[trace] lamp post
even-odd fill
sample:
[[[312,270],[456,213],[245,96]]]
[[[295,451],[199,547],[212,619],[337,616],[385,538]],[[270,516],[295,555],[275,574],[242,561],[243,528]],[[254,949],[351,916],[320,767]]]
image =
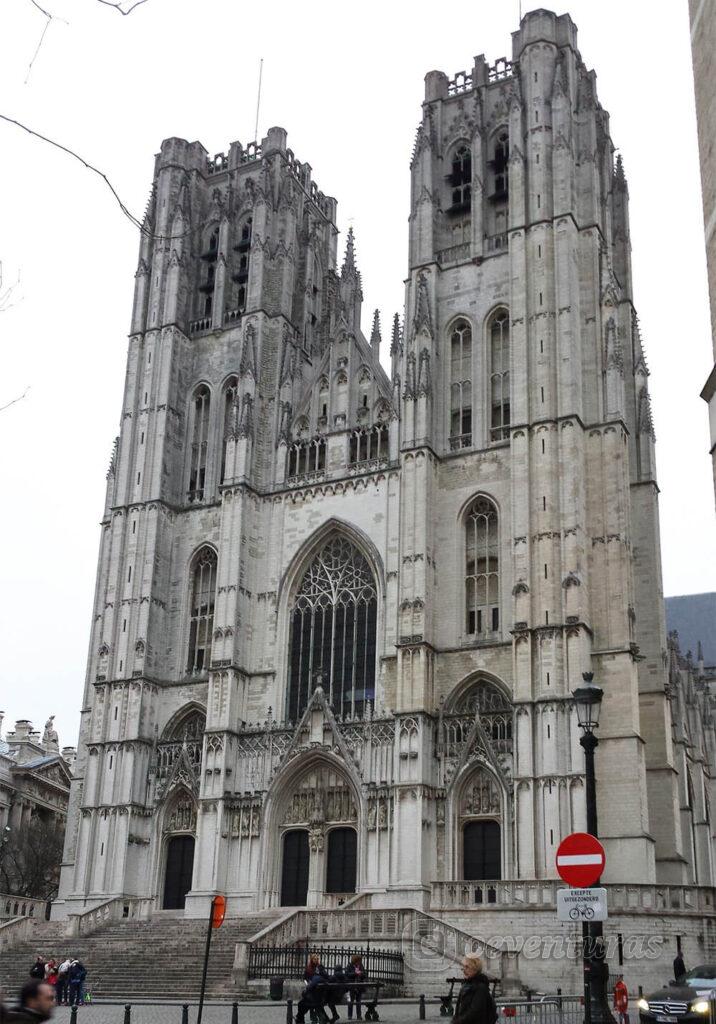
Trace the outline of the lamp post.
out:
[[[585,753],[585,772],[587,832],[598,839],[598,831],[595,770],[595,751],[599,741],[596,734],[599,724],[603,690],[593,682],[593,672],[583,673],[583,685],[573,691],[579,725],[582,733],[580,743]],[[585,993],[585,1024],[616,1024],[609,1005],[607,991],[608,969],[605,958],[602,922],[583,922],[583,958]]]

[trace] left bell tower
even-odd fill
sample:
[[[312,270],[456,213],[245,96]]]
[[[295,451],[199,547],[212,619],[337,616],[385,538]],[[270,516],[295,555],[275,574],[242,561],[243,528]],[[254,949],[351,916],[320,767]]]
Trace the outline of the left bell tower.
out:
[[[253,618],[253,554],[239,541],[250,528],[256,493],[274,485],[279,438],[304,381],[324,349],[328,308],[337,302],[335,200],[319,191],[308,163],[301,163],[287,146],[286,132],[277,126],[259,143],[232,143],[227,153],[210,158],[201,143],[175,138],[165,140],[156,158],[152,189],[142,226],[120,427],[109,467],[82,718],[57,916],[79,911],[113,895],[157,896],[162,890],[163,822],[180,818],[162,807],[173,799],[170,785],[158,783],[157,750],[185,706],[205,713],[206,733],[212,733],[212,772],[221,774],[226,731],[237,728],[245,714],[245,676],[237,666],[251,657],[244,642],[239,656],[239,632]],[[194,770],[182,782],[195,805],[181,817],[197,834],[192,886],[196,891],[204,874],[201,807],[206,775]],[[195,769],[205,762],[203,736],[191,738]]]

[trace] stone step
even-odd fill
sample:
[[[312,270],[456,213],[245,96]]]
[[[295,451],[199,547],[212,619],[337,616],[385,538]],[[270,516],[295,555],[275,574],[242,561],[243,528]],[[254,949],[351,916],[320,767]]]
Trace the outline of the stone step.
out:
[[[38,922],[31,939],[0,957],[0,987],[11,1001],[29,976],[29,970],[37,955],[62,959],[68,955],[82,960],[88,971],[86,985],[94,998],[152,998],[156,999],[199,998],[207,923],[203,920],[159,916],[148,920],[130,919],[112,923],[88,936],[66,937],[64,922]],[[235,996],[232,974],[236,941],[247,939],[279,918],[285,910],[253,914],[227,922],[212,934],[211,952],[207,977],[207,998]]]

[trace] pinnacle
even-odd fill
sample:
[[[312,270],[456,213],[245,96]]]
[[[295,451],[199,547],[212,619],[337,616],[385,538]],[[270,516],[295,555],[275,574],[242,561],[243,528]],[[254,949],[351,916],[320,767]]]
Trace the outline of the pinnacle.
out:
[[[382,340],[381,335],[380,314],[378,309],[376,308],[374,312],[373,322],[370,342],[371,346],[375,351],[379,350],[380,345]]]
[[[626,191],[627,185],[622,158],[621,154],[617,154],[615,170],[615,178],[617,186]]]
[[[394,315],[393,321],[391,343],[390,351],[391,355],[395,355],[400,350],[400,318],[397,312]]]
[[[348,230],[345,254],[341,272],[342,277],[352,274],[358,274],[355,259],[355,241],[353,228],[351,225]]]

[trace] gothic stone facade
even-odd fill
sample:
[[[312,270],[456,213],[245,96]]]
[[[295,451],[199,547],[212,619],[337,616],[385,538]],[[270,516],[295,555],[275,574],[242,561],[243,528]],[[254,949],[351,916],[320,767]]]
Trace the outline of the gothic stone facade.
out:
[[[481,56],[467,74],[429,73],[411,166],[410,241],[404,320],[392,323],[388,375],[380,364],[381,328],[377,315],[369,339],[361,331],[361,284],[352,232],[338,270],[336,208],[274,127],[261,142],[209,159],[201,145],[172,137],[161,146],[142,235],[121,426],[109,472],[81,733],[57,915],[65,915],[121,894],[203,915],[208,893],[225,891],[230,913],[285,904],[331,907],[354,891],[371,893],[374,906],[430,906],[430,888],[453,879],[552,879],[559,838],[585,824],[583,758],[571,692],[589,670],[605,689],[597,767],[600,828],[607,850],[608,882],[713,883],[713,843],[708,811],[714,728],[701,729],[690,808],[682,795],[687,747],[673,744],[678,703],[670,698],[662,594],[653,433],[644,353],[632,297],[627,182],[596,93],[595,73],[584,68],[571,18],[539,10],[526,16],[513,38],[513,56],[490,67]]]

